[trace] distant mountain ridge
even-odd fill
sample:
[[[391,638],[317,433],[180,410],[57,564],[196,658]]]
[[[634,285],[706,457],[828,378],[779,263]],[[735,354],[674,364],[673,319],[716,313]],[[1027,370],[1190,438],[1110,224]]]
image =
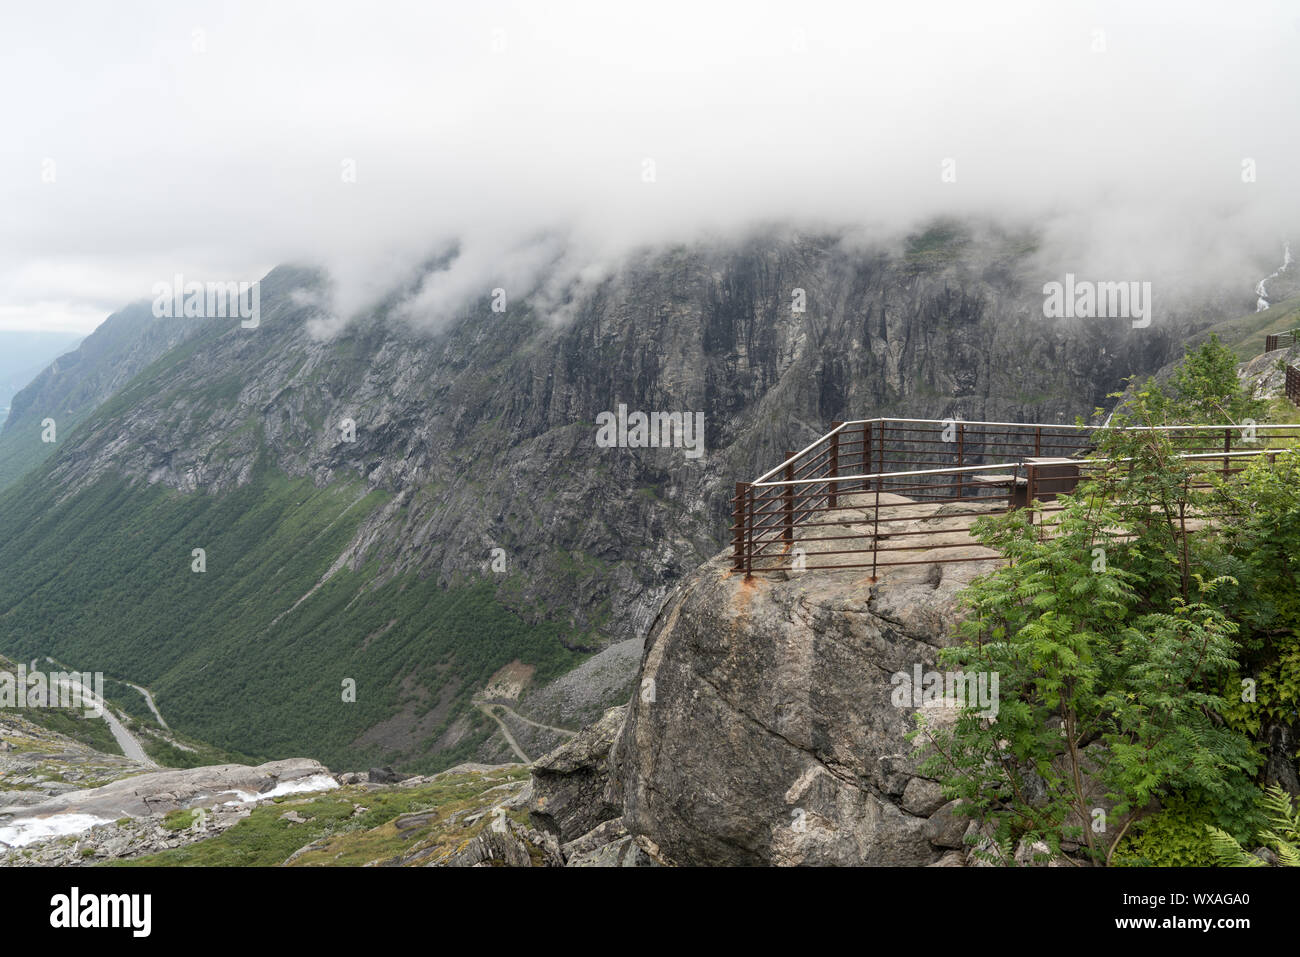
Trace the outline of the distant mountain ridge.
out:
[[[57,432],[67,435],[84,418],[156,358],[196,331],[200,323],[154,319],[149,302],[139,302],[127,306],[110,316],[73,350],[59,356],[41,370],[32,369],[32,379],[9,400],[10,412],[0,432],[0,489],[6,488],[53,451],[53,445],[41,441],[42,419],[54,418]],[[79,337],[69,337],[69,347]]]
[[[40,651],[148,684],[177,729],[260,758],[305,754],[337,767],[386,762],[426,771],[463,759],[510,760],[510,752],[472,696],[513,659],[536,667],[533,688],[572,669],[589,650],[643,635],[672,586],[724,544],[733,482],[754,476],[840,419],[881,415],[1065,422],[1089,413],[1129,375],[1156,370],[1178,355],[1188,334],[1250,309],[1249,287],[1214,302],[1167,307],[1148,330],[1121,320],[1044,320],[1033,236],[946,224],[918,232],[901,245],[853,246],[837,235],[761,236],[743,242],[650,250],[628,260],[615,276],[564,304],[571,320],[557,324],[521,297],[500,315],[487,295],[425,334],[377,309],[328,340],[310,334],[316,272],[281,266],[262,280],[259,328],[224,320],[153,320],[145,305],[129,307],[25,391],[0,439],[0,469],[35,454],[18,440],[51,409],[68,408],[53,454],[0,498],[0,650]],[[595,440],[597,416],[622,406],[648,412],[703,412],[706,453],[696,460],[673,448],[601,448]],[[191,571],[193,549],[205,548],[206,570]],[[347,679],[357,682],[356,702],[340,700]]]
[[[83,337],[76,333],[33,330],[0,330],[0,425],[8,413],[8,409],[13,396],[36,377],[54,358],[75,347]]]

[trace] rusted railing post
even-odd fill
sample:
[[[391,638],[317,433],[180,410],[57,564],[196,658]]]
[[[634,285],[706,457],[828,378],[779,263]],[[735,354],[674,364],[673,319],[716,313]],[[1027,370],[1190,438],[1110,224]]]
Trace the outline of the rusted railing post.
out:
[[[1224,428],[1224,452],[1228,454],[1231,450],[1231,434],[1232,430],[1229,428]],[[1223,477],[1226,482],[1229,475],[1230,460],[1226,455],[1223,461],[1224,466]]]
[[[1041,427],[1035,427],[1034,453],[1036,457],[1041,456],[1041,442],[1042,432]]]
[[[747,490],[745,519],[746,529],[745,564],[746,579],[752,578],[752,563],[754,552],[754,532],[757,494],[751,485]]]
[[[837,485],[833,480],[838,476],[839,462],[840,434],[838,430],[843,423],[837,422],[832,422],[832,429],[833,433],[830,438],[830,445],[828,467],[828,477],[832,479],[828,484],[828,507],[834,509],[837,505]]]
[[[958,445],[957,452],[957,467],[960,468],[964,466],[964,424],[960,423],[958,425],[957,441]],[[959,472],[957,475],[957,499],[963,498],[964,493],[964,473]]]
[[[744,569],[745,563],[745,533],[746,501],[748,490],[748,483],[738,482],[735,485],[735,500],[733,504],[733,571],[740,571]]]
[[[784,524],[783,537],[788,546],[793,544],[794,506],[794,487],[791,483],[784,486]],[[794,482],[794,465],[791,461],[786,465],[784,477],[787,482]],[[793,460],[794,452],[786,452],[786,460]]]

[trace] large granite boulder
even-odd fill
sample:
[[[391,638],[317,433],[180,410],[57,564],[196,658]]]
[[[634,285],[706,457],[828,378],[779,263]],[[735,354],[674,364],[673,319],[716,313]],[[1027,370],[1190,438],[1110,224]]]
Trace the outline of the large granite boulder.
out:
[[[617,770],[604,801],[621,801],[627,831],[650,840],[668,861],[680,864],[804,864],[929,865],[959,846],[965,821],[927,827],[927,816],[947,805],[936,784],[918,775],[916,754],[904,735],[915,727],[914,707],[893,704],[894,674],[933,666],[938,649],[949,642],[959,615],[958,594],[973,576],[993,567],[987,562],[919,565],[898,569],[874,584],[859,569],[750,577],[732,571],[725,553],[700,568],[665,604],[647,639],[639,683],[612,758]]]

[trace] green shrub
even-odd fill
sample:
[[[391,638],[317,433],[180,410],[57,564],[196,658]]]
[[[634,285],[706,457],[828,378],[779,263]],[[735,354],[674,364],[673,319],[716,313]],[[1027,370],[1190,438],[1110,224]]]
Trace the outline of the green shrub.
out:
[[[1260,832],[1260,838],[1274,851],[1281,866],[1300,867],[1300,806],[1293,806],[1291,797],[1280,787],[1270,787],[1263,800],[1264,810],[1268,817],[1270,826]],[[1245,851],[1231,835],[1208,824],[1206,828],[1215,861],[1224,866],[1264,866],[1264,861]]]
[[[1120,842],[1112,862],[1117,866],[1206,867],[1215,863],[1214,853],[1205,827],[1215,818],[1205,809],[1175,798],[1170,800],[1164,809],[1136,823]]]
[[[183,831],[189,829],[193,824],[197,813],[197,809],[178,809],[166,814],[161,822],[164,829],[171,831]]]
[[[1056,854],[1062,841],[1080,844],[1095,862],[1206,867],[1214,862],[1210,833],[1244,841],[1262,826],[1258,778],[1270,726],[1293,723],[1300,694],[1300,596],[1294,557],[1300,547],[1300,452],[1278,449],[1275,463],[1262,457],[1229,480],[1178,454],[1205,439],[1165,428],[1180,423],[1241,422],[1259,409],[1241,389],[1231,355],[1213,340],[1188,357],[1166,391],[1151,383],[1137,391],[1094,438],[1101,463],[1076,490],[1031,524],[1023,510],[977,521],[975,535],[1006,558],[1008,564],[973,582],[962,597],[968,612],[958,631],[964,642],[941,652],[940,663],[955,670],[1000,675],[1001,699],[995,721],[968,707],[951,728],[922,726],[912,735],[929,749],[923,768],[989,828],[995,840],[980,852],[995,862],[1008,862],[1020,840],[1042,841]],[[1086,827],[1098,800],[1086,781],[1099,785],[1110,801],[1105,829]],[[1206,514],[1217,516],[1213,525],[1197,527]]]

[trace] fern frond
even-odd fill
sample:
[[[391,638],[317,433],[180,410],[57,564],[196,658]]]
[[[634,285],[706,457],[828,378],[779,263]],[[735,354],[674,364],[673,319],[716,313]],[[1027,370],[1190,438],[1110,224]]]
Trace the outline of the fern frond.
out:
[[[1228,833],[1214,826],[1206,825],[1212,854],[1217,864],[1221,866],[1236,867],[1249,867],[1266,866],[1263,861],[1245,851],[1235,839]]]

